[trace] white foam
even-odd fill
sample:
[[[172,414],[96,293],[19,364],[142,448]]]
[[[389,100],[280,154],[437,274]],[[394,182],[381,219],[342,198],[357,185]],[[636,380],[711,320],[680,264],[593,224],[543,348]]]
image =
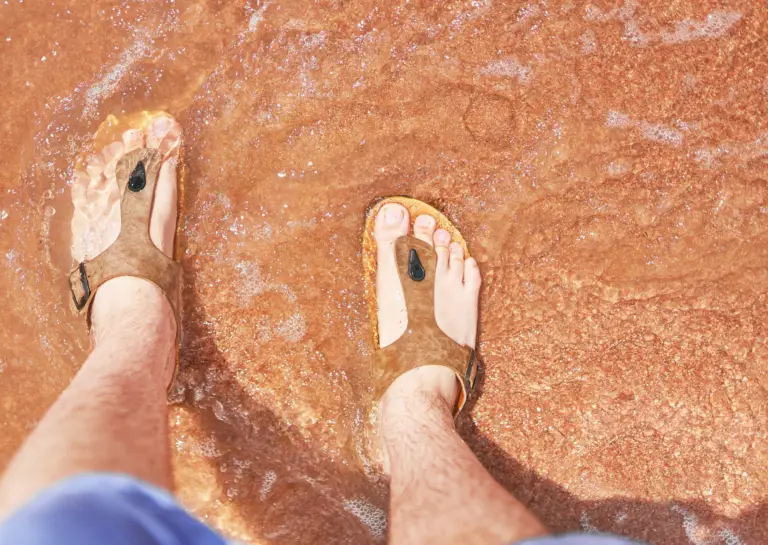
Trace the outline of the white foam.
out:
[[[716,160],[716,155],[712,149],[707,148],[704,148],[693,151],[693,157],[695,161],[704,167],[708,169],[712,167]]]
[[[252,460],[242,460],[235,458],[232,462],[233,468],[233,472],[235,476],[235,480],[240,480],[244,475],[244,469],[250,468],[252,464]]]
[[[595,6],[590,4],[586,7],[585,19],[589,21],[603,22],[614,20],[622,22],[624,26],[624,31],[622,39],[627,41],[631,44],[637,46],[642,47],[648,44],[650,37],[641,29],[642,17],[636,15],[638,4],[633,0],[627,0],[623,5],[605,13]]]
[[[11,268],[16,266],[15,265],[18,260],[18,251],[15,249],[11,249],[5,255],[7,268]]]
[[[685,132],[689,132],[694,129],[698,129],[701,125],[699,123],[695,123],[687,122],[679,119],[675,121],[675,126],[681,130]]]
[[[746,164],[753,160],[760,159],[768,156],[768,133],[761,133],[755,140],[747,142],[722,141],[715,146],[710,146],[693,150],[693,159],[703,167],[709,169],[719,167],[723,161],[735,161],[740,164]]]
[[[582,54],[587,55],[594,53],[596,49],[597,43],[596,35],[592,30],[588,29],[580,36],[581,48]]]
[[[621,177],[630,172],[630,164],[625,160],[618,160],[610,163],[607,168],[609,177],[613,178],[617,178]]]
[[[304,36],[299,39],[300,44],[306,49],[310,49],[321,48],[325,44],[327,37],[327,33],[325,30],[305,36]]]
[[[299,342],[306,335],[307,329],[306,321],[304,317],[300,312],[296,312],[288,318],[280,321],[274,329],[275,333],[282,337],[289,342]]]
[[[354,498],[350,500],[345,499],[343,503],[345,510],[350,513],[363,523],[374,538],[378,540],[384,539],[386,533],[387,523],[386,513],[381,509],[361,498]]]
[[[517,21],[523,21],[530,18],[535,17],[541,14],[541,8],[537,5],[528,4],[519,9],[518,14]]]
[[[607,113],[606,124],[607,127],[624,128],[630,126],[630,118],[625,114],[618,112],[612,110]]]
[[[667,125],[647,122],[642,120],[633,120],[626,114],[612,110],[607,113],[605,125],[611,128],[634,128],[640,131],[643,136],[648,140],[657,142],[677,147],[681,146],[684,140],[684,136],[681,131],[673,127]]]
[[[654,124],[642,121],[637,124],[646,139],[678,147],[683,144],[683,133],[676,129],[660,124]]]
[[[721,531],[719,535],[723,540],[726,545],[744,545],[744,542],[728,528],[726,528]]]
[[[580,517],[580,526],[583,531],[589,533],[598,533],[601,531],[593,525],[592,525],[586,513],[582,513]]]
[[[235,264],[235,269],[240,273],[241,277],[240,282],[236,283],[236,288],[240,297],[245,299],[249,299],[261,294],[265,291],[266,285],[262,277],[261,271],[258,263],[254,261],[243,261]]]
[[[480,70],[480,74],[485,76],[508,77],[516,79],[521,83],[526,85],[530,83],[532,79],[532,70],[530,65],[522,65],[514,58],[508,58],[489,62],[484,68]]]
[[[467,11],[458,13],[450,24],[451,28],[454,30],[458,30],[461,26],[467,22],[475,20],[482,16],[492,7],[492,0],[473,0],[470,2],[471,8]]]
[[[151,44],[153,36],[148,32],[137,30],[134,32],[141,35],[130,47],[121,54],[117,62],[100,77],[98,81],[91,85],[84,93],[84,103],[82,117],[87,120],[96,116],[95,111],[100,101],[114,92],[119,84],[132,67],[141,59],[149,55],[152,50]]]
[[[277,479],[277,473],[273,470],[268,470],[263,479],[262,486],[260,492],[260,496],[261,502],[265,500],[275,483]]]
[[[709,540],[701,534],[706,534],[707,532],[702,530],[699,526],[697,517],[683,508],[677,505],[672,505],[670,510],[683,516],[683,528],[687,538],[688,538],[692,545],[707,545]]]
[[[598,8],[592,5],[587,6],[585,14],[585,20],[597,22],[618,21],[624,24],[623,39],[636,46],[643,47],[652,43],[662,43],[671,45],[684,43],[699,39],[713,39],[725,35],[731,27],[741,20],[743,14],[736,12],[715,11],[707,15],[703,21],[687,19],[678,22],[671,28],[663,28],[658,31],[647,30],[648,22],[644,16],[637,13],[639,5],[635,0],[627,0],[623,5],[604,13]]]
[[[203,456],[207,458],[215,458],[221,456],[221,452],[218,448],[217,444],[214,438],[210,437],[201,442],[198,447],[198,452]]]
[[[699,39],[712,39],[720,37],[727,33],[730,28],[738,22],[742,17],[742,13],[734,12],[715,11],[707,15],[703,21],[698,21],[690,19],[686,19],[677,23],[673,29],[662,29],[659,33],[659,37],[662,42],[668,44],[676,44],[683,43]]]
[[[265,2],[264,4],[254,11],[249,20],[248,28],[248,32],[253,32],[258,29],[258,27],[263,20],[263,15],[268,6],[272,3],[270,2]]]

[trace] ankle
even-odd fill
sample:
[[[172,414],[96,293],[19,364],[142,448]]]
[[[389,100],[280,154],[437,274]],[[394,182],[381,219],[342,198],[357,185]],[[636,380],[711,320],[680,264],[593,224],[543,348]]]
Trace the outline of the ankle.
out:
[[[403,477],[403,463],[407,467],[415,458],[424,457],[430,459],[434,456],[426,453],[436,446],[445,443],[445,440],[455,433],[453,414],[453,403],[450,399],[434,389],[422,388],[415,388],[408,392],[391,386],[381,401],[379,414],[380,420],[381,460],[383,474]]]
[[[133,343],[145,341],[156,344],[166,338],[169,343],[175,342],[177,324],[170,306],[160,288],[146,280],[134,277],[118,277],[108,281],[99,288],[91,307],[92,334],[95,346],[126,337]]]
[[[458,385],[454,373],[446,368],[432,366],[415,369],[398,378],[389,388],[380,402],[381,435],[385,449],[392,444],[415,435],[419,435],[429,428],[450,430],[454,429],[453,411],[458,391]]]
[[[380,402],[381,414],[385,415],[406,412],[435,409],[452,413],[460,388],[454,372],[448,368],[439,366],[425,366],[410,370],[396,379],[387,390]]]

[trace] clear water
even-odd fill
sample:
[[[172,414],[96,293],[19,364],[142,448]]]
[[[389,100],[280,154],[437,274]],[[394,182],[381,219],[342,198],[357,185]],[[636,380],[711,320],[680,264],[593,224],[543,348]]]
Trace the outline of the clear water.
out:
[[[766,291],[768,291],[768,19],[763,1],[507,2],[485,0],[434,2],[313,1],[225,2],[206,0],[51,2],[0,1],[0,145],[0,304],[0,466],[76,372],[89,346],[83,324],[69,315],[65,277],[69,267],[69,184],[75,159],[106,115],[146,109],[170,111],[185,127],[184,248],[185,341],[171,418],[178,492],[190,510],[245,543],[377,543],[383,534],[387,490],[367,461],[363,431],[371,393],[366,367],[371,335],[363,294],[360,241],[364,207],[376,196],[406,193],[437,204],[460,226],[484,272],[480,353],[485,365],[481,394],[459,429],[492,473],[554,528],[611,531],[662,544],[767,543]]]

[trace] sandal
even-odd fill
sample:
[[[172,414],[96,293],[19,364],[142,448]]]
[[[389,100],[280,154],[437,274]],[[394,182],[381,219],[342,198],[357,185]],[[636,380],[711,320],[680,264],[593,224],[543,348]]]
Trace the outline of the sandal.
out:
[[[456,416],[466,403],[474,387],[477,373],[477,365],[474,348],[461,345],[446,335],[437,325],[434,307],[434,283],[437,258],[432,246],[410,235],[401,236],[395,242],[396,262],[407,309],[407,328],[405,333],[391,345],[381,348],[379,344],[376,288],[377,248],[374,232],[375,220],[380,208],[389,203],[398,203],[408,210],[412,222],[419,215],[429,215],[435,219],[438,227],[451,232],[452,240],[462,245],[466,257],[470,257],[465,240],[448,218],[430,205],[409,197],[394,196],[371,203],[367,211],[362,240],[366,298],[369,304],[375,351],[373,358],[375,400],[378,401],[397,378],[408,371],[422,366],[435,365],[447,367],[455,373],[461,385],[461,392],[454,412]]]
[[[85,317],[90,331],[90,308],[98,288],[113,277],[132,276],[148,280],[160,288],[171,306],[177,325],[177,340],[180,340],[181,331],[180,310],[180,264],[167,256],[155,246],[150,237],[149,228],[156,185],[164,158],[159,149],[144,147],[126,153],[116,164],[115,178],[122,195],[120,203],[120,232],[116,239],[109,247],[94,258],[81,261],[69,274],[69,283],[73,312]],[[161,112],[142,112],[120,120],[111,115],[98,129],[94,141],[97,149],[101,150],[112,142],[121,140],[121,132],[134,129],[145,131],[158,115],[168,115]]]

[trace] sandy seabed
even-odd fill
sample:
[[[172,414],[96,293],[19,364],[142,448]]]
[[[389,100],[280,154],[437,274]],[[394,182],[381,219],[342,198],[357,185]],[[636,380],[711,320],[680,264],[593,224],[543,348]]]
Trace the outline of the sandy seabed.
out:
[[[479,395],[458,426],[489,471],[554,529],[606,530],[658,544],[758,544],[768,542],[767,336],[768,246],[768,18],[763,1],[506,2],[486,0],[436,2],[167,0],[158,2],[8,1],[0,5],[0,238],[2,326],[0,336],[0,468],[76,372],[89,347],[83,324],[69,315],[65,277],[69,267],[69,189],[75,157],[88,149],[92,133],[108,114],[165,108],[184,125],[183,246],[185,333],[171,419],[178,494],[189,509],[229,536],[247,543],[377,543],[385,527],[387,492],[362,453],[371,384],[366,365],[371,335],[363,293],[360,240],[364,208],[376,196],[405,193],[437,204],[463,231],[484,273],[479,352],[485,365]]]

